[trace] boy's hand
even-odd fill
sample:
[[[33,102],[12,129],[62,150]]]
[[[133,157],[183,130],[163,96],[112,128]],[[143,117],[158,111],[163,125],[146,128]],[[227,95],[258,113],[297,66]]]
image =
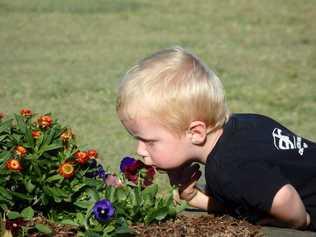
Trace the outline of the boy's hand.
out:
[[[171,185],[175,185],[178,189],[178,193],[175,193],[174,196],[175,201],[180,201],[177,199],[181,199],[187,201],[191,201],[197,193],[198,191],[196,187],[195,186],[197,181],[200,177],[201,176],[201,172],[199,169],[200,166],[197,164],[188,164],[190,165],[185,165],[173,170],[167,171],[170,181]]]

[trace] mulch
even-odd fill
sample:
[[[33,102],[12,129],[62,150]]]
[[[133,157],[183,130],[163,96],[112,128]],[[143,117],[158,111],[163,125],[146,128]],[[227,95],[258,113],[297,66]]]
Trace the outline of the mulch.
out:
[[[204,237],[208,236],[219,237],[262,237],[264,235],[259,226],[253,225],[243,220],[239,220],[229,216],[223,215],[225,216],[203,215],[184,215],[186,214],[177,216],[175,220],[170,220],[154,224],[146,225],[142,224],[142,223],[131,226],[131,229],[135,231],[135,236],[140,237]],[[32,225],[39,223],[48,225],[54,231],[52,236],[59,237],[75,237],[78,231],[74,226],[62,225],[49,222],[45,217],[36,217],[28,225]],[[47,236],[36,232],[31,232],[27,234],[30,237],[40,237]]]
[[[239,220],[229,216],[223,215],[225,216],[216,217],[211,215],[193,216],[180,215],[174,220],[170,220],[161,223],[148,225],[140,224],[132,226],[137,235],[135,236],[144,237],[204,237],[208,236],[219,237],[260,237],[264,236],[264,235],[259,226],[253,225],[243,220]]]

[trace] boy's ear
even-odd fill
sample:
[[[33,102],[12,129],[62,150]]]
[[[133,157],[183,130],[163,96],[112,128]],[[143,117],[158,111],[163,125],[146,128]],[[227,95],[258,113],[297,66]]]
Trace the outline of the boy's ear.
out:
[[[205,143],[208,131],[205,123],[201,121],[194,121],[192,122],[191,122],[189,127],[187,131],[187,134],[191,140],[192,144],[197,145],[201,145]]]

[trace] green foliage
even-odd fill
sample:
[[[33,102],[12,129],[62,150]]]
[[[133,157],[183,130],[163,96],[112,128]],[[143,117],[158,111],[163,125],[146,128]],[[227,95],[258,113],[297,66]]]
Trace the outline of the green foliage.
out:
[[[144,188],[142,179],[148,178],[145,174],[155,175],[153,167],[149,166],[139,166],[136,174],[139,179],[137,184],[129,182],[124,174],[116,174],[105,171],[97,158],[98,154],[95,150],[82,151],[77,144],[70,129],[62,126],[51,115],[35,116],[30,110],[22,109],[20,115],[16,114],[11,118],[0,118],[0,214],[5,216],[16,225],[21,225],[19,234],[23,235],[31,231],[38,231],[49,236],[53,233],[49,227],[40,223],[25,227],[25,222],[30,221],[38,215],[42,215],[51,221],[77,226],[82,235],[106,236],[131,233],[128,227],[131,223],[143,222],[147,224],[176,216],[176,214],[184,209],[185,205],[174,206],[172,192],[165,197],[159,196],[157,183]],[[97,203],[104,199],[110,206],[101,211],[102,205]],[[102,219],[104,214],[107,219]],[[146,169],[152,171],[147,173]],[[140,160],[137,164],[142,164]]]

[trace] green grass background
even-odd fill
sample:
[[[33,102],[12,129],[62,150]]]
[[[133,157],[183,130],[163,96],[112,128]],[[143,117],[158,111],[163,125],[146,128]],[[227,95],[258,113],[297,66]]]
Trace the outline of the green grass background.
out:
[[[80,143],[98,150],[106,166],[116,170],[122,156],[134,153],[134,142],[123,129],[115,115],[115,98],[118,81],[129,67],[145,56],[159,49],[176,45],[190,49],[200,56],[219,76],[223,80],[230,109],[234,112],[252,112],[266,114],[278,120],[299,134],[309,139],[316,140],[316,31],[315,23],[316,15],[316,1],[308,0],[212,0],[176,1],[166,0],[155,1],[137,0],[0,0],[0,111],[10,114],[26,107],[38,113],[52,112],[62,123],[72,127]]]

